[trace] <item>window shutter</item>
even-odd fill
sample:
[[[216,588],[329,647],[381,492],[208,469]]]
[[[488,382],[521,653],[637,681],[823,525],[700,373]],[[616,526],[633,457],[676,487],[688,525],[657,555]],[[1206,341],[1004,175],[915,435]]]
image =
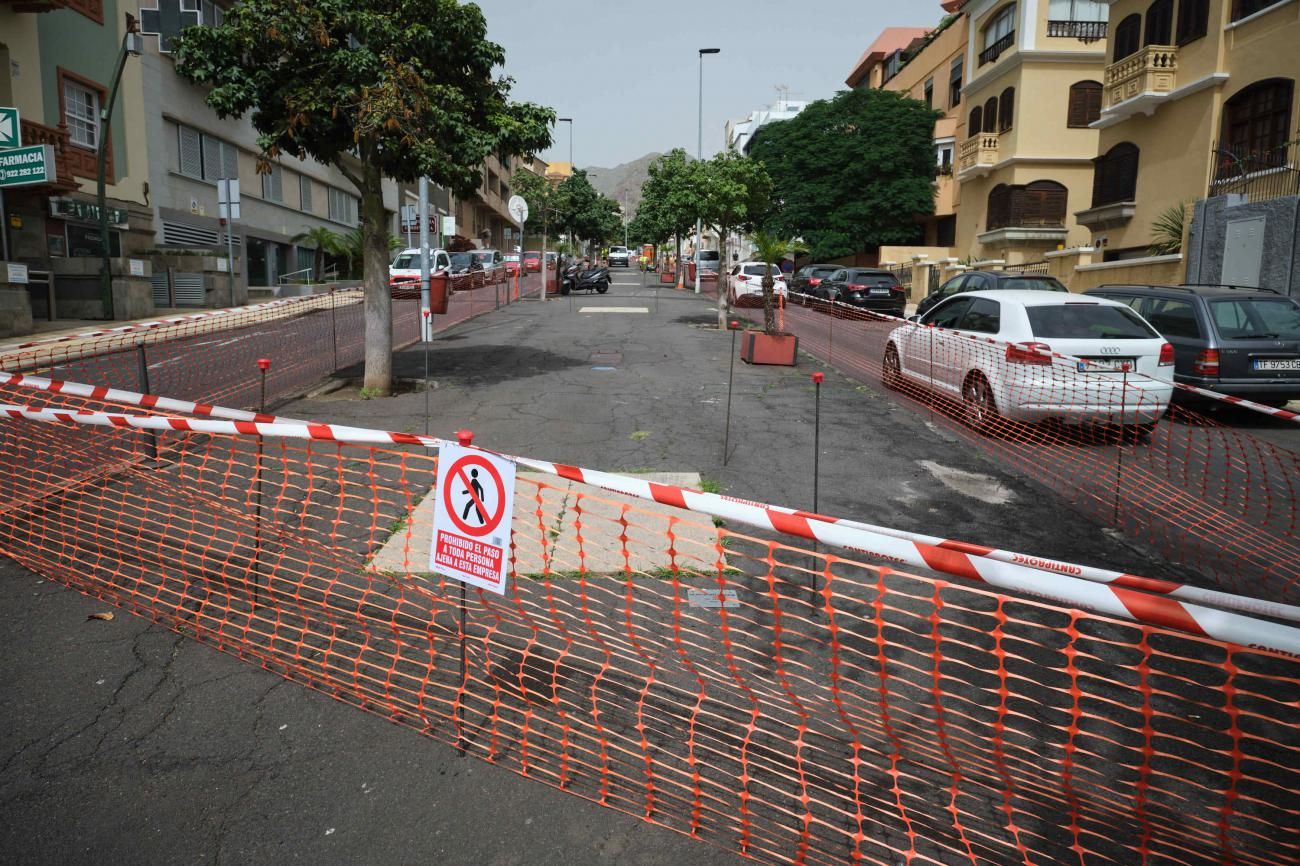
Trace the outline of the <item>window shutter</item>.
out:
[[[311,179],[306,175],[300,175],[299,179],[300,193],[300,209],[307,213],[313,210]]]
[[[1009,87],[1004,90],[1001,95],[999,104],[998,121],[998,127],[999,131],[1006,131],[1012,128],[1013,124],[1014,110],[1014,88]]]
[[[1146,31],[1143,45],[1170,45],[1173,17],[1173,0],[1155,0],[1148,8],[1146,15]]]
[[[203,134],[202,138],[203,175],[206,179],[215,181],[222,176],[222,141]]]
[[[231,179],[238,179],[238,149],[234,146],[226,142],[221,142],[222,160],[222,170],[225,177]]]
[[[192,177],[201,178],[203,173],[201,136],[196,130],[183,126],[178,126],[179,158],[178,170],[181,174]]]
[[[1103,90],[1099,82],[1083,81],[1075,84],[1070,87],[1067,117],[1067,127],[1085,127],[1099,118],[1100,114]]]
[[[968,124],[968,128],[967,132],[968,136],[973,136],[981,133],[982,114],[982,110],[978,105],[971,111]]]

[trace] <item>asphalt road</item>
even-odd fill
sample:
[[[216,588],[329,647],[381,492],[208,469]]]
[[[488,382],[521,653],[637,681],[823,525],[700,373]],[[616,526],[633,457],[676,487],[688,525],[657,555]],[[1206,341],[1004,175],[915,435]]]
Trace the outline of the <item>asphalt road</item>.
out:
[[[110,622],[86,618],[109,608],[0,561],[0,683],[10,708],[0,744],[0,858],[7,862],[278,862],[294,859],[322,863],[724,863],[731,855],[485,764],[459,758],[453,750],[121,612]],[[804,358],[794,371],[735,365],[730,455],[722,454],[731,336],[708,329],[717,313],[695,297],[642,285],[642,274],[617,272],[612,293],[520,305],[462,324],[433,342],[430,353],[435,382],[427,420],[423,393],[360,401],[352,388],[282,406],[281,414],[304,418],[445,435],[469,427],[488,448],[599,469],[697,471],[732,496],[811,508],[813,389],[807,374],[822,368],[820,510],[1059,559],[1176,579],[1184,574],[1148,546],[1122,537],[1050,497],[1036,482],[1006,468],[908,404]],[[422,376],[424,353],[416,346],[395,358],[399,377]]]

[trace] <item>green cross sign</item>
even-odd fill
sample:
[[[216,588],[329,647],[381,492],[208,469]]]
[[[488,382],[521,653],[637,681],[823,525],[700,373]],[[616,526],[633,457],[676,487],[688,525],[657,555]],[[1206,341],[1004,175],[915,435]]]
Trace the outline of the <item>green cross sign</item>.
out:
[[[20,126],[18,109],[11,107],[0,107],[0,149],[16,148],[21,145]]]
[[[49,145],[38,145],[0,151],[0,188],[52,183],[56,180],[56,176],[53,147]]]

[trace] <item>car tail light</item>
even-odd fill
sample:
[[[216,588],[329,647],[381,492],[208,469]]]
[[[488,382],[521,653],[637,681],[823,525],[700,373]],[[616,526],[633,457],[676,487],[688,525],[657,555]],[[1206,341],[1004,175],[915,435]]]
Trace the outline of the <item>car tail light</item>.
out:
[[[808,285],[812,287],[818,286],[823,279],[814,277],[808,280]]]
[[[1161,347],[1158,364],[1160,366],[1173,366],[1175,362],[1174,347],[1168,343],[1164,343]]]
[[[867,286],[860,284],[848,284],[846,287],[847,290],[854,291],[862,291],[867,289]]]
[[[1220,367],[1219,351],[1216,349],[1204,349],[1198,355],[1193,364],[1193,371],[1198,374],[1215,376],[1219,375]]]
[[[737,281],[743,282],[747,282],[750,278],[748,275],[740,274],[736,276]]]
[[[1008,344],[1006,351],[1006,361],[1012,363],[1035,364],[1048,365],[1052,363],[1050,346],[1036,342],[1026,342],[1028,343]]]

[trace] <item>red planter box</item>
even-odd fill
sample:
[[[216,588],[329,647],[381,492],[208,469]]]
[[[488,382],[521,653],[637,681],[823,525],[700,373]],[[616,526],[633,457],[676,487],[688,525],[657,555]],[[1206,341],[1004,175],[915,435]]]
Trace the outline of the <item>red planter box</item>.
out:
[[[795,366],[798,346],[798,337],[790,334],[772,336],[760,331],[745,331],[741,337],[741,359],[749,364]]]
[[[674,271],[669,270],[665,270],[660,273],[660,282],[664,284],[675,284],[676,280],[676,275]]]

